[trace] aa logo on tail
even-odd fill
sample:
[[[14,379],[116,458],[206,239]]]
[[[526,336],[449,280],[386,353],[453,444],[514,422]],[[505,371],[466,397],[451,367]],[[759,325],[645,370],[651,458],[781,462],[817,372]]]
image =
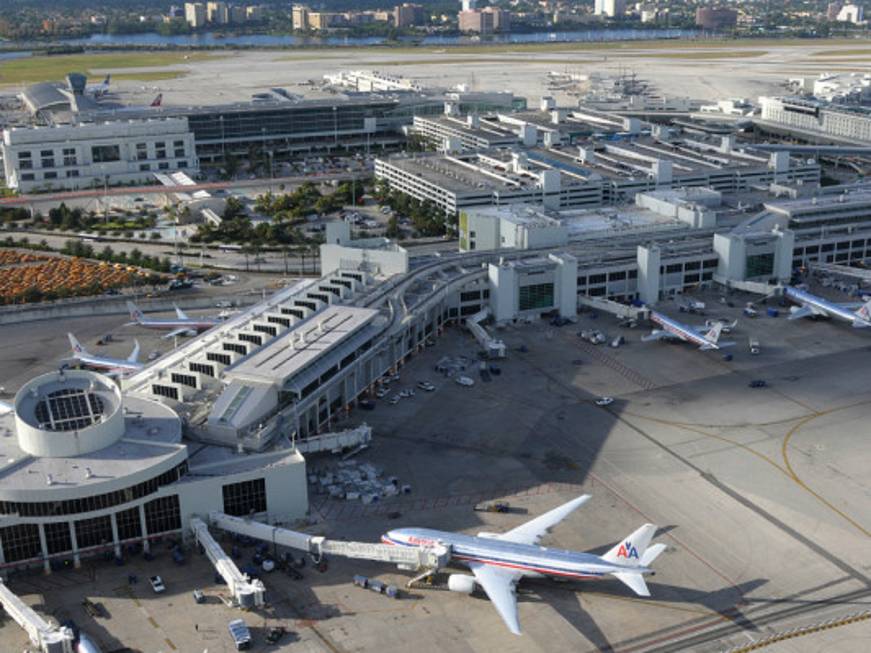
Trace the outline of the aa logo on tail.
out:
[[[632,544],[631,541],[626,541],[625,543],[621,544],[618,550],[617,555],[618,558],[625,558],[629,559],[633,558],[638,559],[639,557],[637,550]]]

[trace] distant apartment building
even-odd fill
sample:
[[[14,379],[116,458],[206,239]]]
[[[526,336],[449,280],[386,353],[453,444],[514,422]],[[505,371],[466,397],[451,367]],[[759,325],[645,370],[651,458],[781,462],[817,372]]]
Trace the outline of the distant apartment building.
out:
[[[245,7],[246,20],[252,22],[262,21],[264,18],[264,11],[262,6],[256,5],[254,6],[249,6]]]
[[[459,12],[458,16],[459,28],[461,32],[484,34],[509,31],[510,27],[510,16],[508,12],[496,7],[487,7],[483,9],[475,9]]]
[[[206,25],[206,6],[202,3],[186,3],[184,7],[185,13],[185,21],[193,28],[200,28]]]
[[[207,21],[212,24],[221,25],[227,24],[230,22],[228,5],[224,2],[207,2]]]
[[[827,5],[826,16],[829,21],[836,21],[841,10],[844,4],[840,2],[831,2]]]
[[[304,31],[309,29],[309,15],[311,11],[309,7],[302,5],[293,5],[292,10],[292,25],[294,30]]]
[[[427,19],[427,12],[421,5],[406,3],[395,7],[393,14],[394,25],[399,28],[424,24]]]
[[[722,7],[701,7],[696,10],[695,24],[703,29],[714,30],[728,29],[736,26],[738,14],[736,10]]]
[[[864,7],[854,4],[847,4],[842,7],[839,12],[836,19],[839,22],[848,22],[853,24],[857,24],[864,21]]]
[[[626,6],[625,0],[595,0],[594,9],[594,15],[612,17],[610,18],[621,16],[625,14]]]

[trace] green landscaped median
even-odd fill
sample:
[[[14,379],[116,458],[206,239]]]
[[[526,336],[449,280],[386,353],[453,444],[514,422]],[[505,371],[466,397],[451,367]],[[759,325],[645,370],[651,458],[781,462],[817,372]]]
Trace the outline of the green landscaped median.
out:
[[[113,71],[134,68],[158,68],[201,61],[217,56],[209,53],[197,52],[192,53],[160,52],[120,52],[108,54],[87,54],[48,56],[38,56],[8,60],[0,63],[0,85],[25,84],[62,80],[67,73],[78,72],[89,74],[94,70],[111,71],[120,79],[133,79],[145,81],[174,78],[184,74],[184,71],[172,70],[150,70],[145,72],[127,73]]]

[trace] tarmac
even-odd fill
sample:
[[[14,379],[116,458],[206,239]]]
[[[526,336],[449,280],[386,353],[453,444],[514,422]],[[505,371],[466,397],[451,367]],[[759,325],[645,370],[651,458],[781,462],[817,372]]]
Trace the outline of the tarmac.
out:
[[[754,99],[760,95],[783,94],[787,78],[834,72],[867,71],[869,49],[864,49],[862,40],[837,42],[809,39],[804,43],[748,40],[707,45],[681,42],[645,44],[579,44],[576,50],[565,44],[543,45],[537,51],[509,45],[458,50],[428,47],[388,49],[325,48],[290,51],[248,50],[227,50],[209,59],[171,68],[186,72],[183,77],[153,82],[120,81],[112,84],[121,102],[140,105],[149,103],[157,92],[163,93],[165,106],[208,104],[249,101],[252,95],[279,86],[294,94],[310,97],[332,97],[317,88],[325,75],[343,70],[367,69],[408,77],[430,87],[451,87],[461,84],[473,91],[511,91],[537,106],[539,96],[553,95],[562,106],[574,106],[578,98],[548,86],[548,73],[602,74],[612,77],[635,74],[652,84],[656,94],[712,101],[737,97]],[[93,69],[93,76],[111,70]],[[136,70],[124,69],[126,75]]]
[[[404,366],[391,394],[426,379],[438,386],[392,405],[377,399],[375,410],[351,412],[335,429],[366,422],[373,427],[373,447],[358,456],[412,486],[412,493],[368,505],[311,494],[312,533],[371,542],[393,527],[416,526],[467,532],[504,531],[584,492],[594,498],[545,537],[546,546],[601,553],[646,521],[661,526],[656,539],[668,545],[649,581],[652,598],[638,598],[616,580],[582,583],[523,581],[518,592],[522,637],[511,636],[485,596],[443,592],[444,574],[433,589],[413,588],[396,600],[351,585],[355,573],[404,587],[410,575],[377,563],[332,559],[324,574],[307,565],[297,581],[278,571],[264,575],[270,607],[245,614],[223,605],[209,561],[192,549],[182,567],[174,564],[166,546],[151,563],[132,555],[121,568],[101,560],[85,561],[82,568],[44,576],[36,572],[11,576],[9,586],[41,611],[61,620],[72,618],[106,651],[213,653],[233,650],[225,624],[241,615],[254,630],[255,649],[345,653],[360,651],[557,652],[749,651],[755,641],[776,652],[859,651],[871,635],[871,619],[848,620],[871,611],[867,555],[871,533],[867,373],[871,359],[870,334],[835,321],[787,320],[783,309],[778,317],[741,318],[730,335],[732,361],[686,344],[640,343],[648,325],[622,329],[612,316],[581,313],[577,323],[556,329],[543,320],[498,330],[510,350],[488,382],[479,376],[475,342],[463,328],[452,328]],[[41,324],[4,328],[0,355],[8,388],[46,367],[69,327],[88,338],[114,327],[85,319],[74,325]],[[708,303],[707,316],[681,314],[676,303],[662,301],[660,310],[693,325],[711,317],[736,318],[749,295],[730,295],[731,308],[713,291],[694,296]],[[435,363],[445,356],[466,356],[475,385],[468,389],[434,371]],[[587,345],[576,334],[590,327],[628,340],[621,348]],[[5,651],[26,648],[24,633],[8,618],[0,626]],[[511,503],[508,514],[473,512],[473,504],[500,499]],[[267,628],[280,624],[295,632],[276,647],[264,642]],[[80,605],[84,597],[104,605],[108,616],[89,618]],[[166,580],[167,593],[156,596],[145,580],[156,572]],[[748,353],[751,335],[762,343],[759,356]],[[108,354],[125,354],[130,343],[108,346]],[[196,605],[191,594],[198,587],[208,600]],[[594,403],[605,394],[616,400],[605,408]],[[334,462],[314,456],[311,470]],[[766,380],[766,388],[747,387],[755,379]],[[241,549],[246,564],[254,549]]]

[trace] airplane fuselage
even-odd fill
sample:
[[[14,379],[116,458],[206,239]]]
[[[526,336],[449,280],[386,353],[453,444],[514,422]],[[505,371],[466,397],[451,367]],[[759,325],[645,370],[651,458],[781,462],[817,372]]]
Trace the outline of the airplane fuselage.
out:
[[[106,357],[99,357],[84,353],[76,353],[73,358],[79,362],[82,366],[99,371],[114,371],[124,373],[130,373],[138,371],[144,367],[143,364],[129,361],[124,359],[118,359]]]
[[[650,315],[650,320],[655,324],[662,328],[663,331],[681,340],[695,344],[708,349],[720,349],[715,343],[701,336],[697,332],[674,320],[653,310]]]
[[[790,287],[785,287],[784,294],[787,298],[800,305],[804,305],[809,306],[829,316],[840,319],[852,324],[856,323],[871,326],[867,321],[863,320],[850,310],[817,296],[796,288]]]
[[[422,528],[404,528],[391,531],[382,536],[382,543],[410,547],[431,547],[439,544],[451,547],[451,559],[468,566],[473,563],[479,563],[517,572],[527,577],[550,577],[566,579],[599,579],[608,574],[619,572],[650,573],[650,569],[636,566],[612,564],[593,554],[530,545],[489,538]]]
[[[218,322],[211,320],[182,320],[169,318],[167,319],[140,319],[136,321],[137,325],[144,328],[156,330],[169,331],[186,328],[192,331],[200,333],[209,329],[218,324]]]

